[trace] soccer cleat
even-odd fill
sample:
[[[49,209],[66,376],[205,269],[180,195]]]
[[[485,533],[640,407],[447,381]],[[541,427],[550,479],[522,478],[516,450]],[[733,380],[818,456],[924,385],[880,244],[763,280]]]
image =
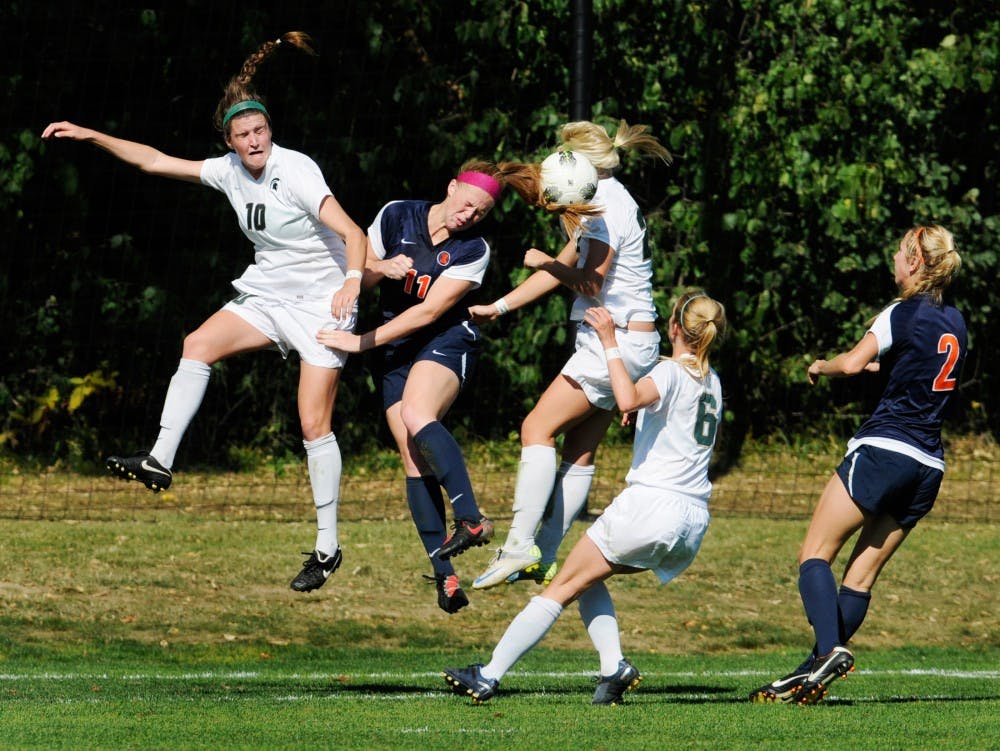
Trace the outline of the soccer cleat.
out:
[[[301,570],[290,583],[290,587],[295,591],[306,592],[317,589],[324,585],[326,581],[339,567],[342,561],[342,554],[339,546],[333,555],[325,555],[317,550],[302,553],[308,556]]]
[[[426,579],[435,581],[437,590],[438,606],[447,613],[453,614],[468,605],[469,601],[461,587],[458,577],[454,575],[437,574],[433,576],[424,575]]]
[[[139,452],[130,456],[111,456],[106,459],[106,466],[111,473],[124,480],[134,480],[142,483],[149,489],[155,492],[168,489],[172,481],[172,472],[147,452]]]
[[[750,693],[749,697],[750,703],[786,703],[794,701],[801,688],[803,683],[808,677],[811,670],[812,661],[811,660],[804,665],[784,676],[764,685]]]
[[[558,570],[558,564],[554,561],[546,562],[542,561],[538,566],[528,570],[523,570],[516,572],[507,578],[507,583],[510,584],[520,581],[532,581],[541,585],[548,585],[554,578]]]
[[[471,665],[466,668],[446,668],[442,674],[454,693],[458,695],[470,695],[475,703],[483,703],[495,695],[499,686],[499,679],[487,679],[482,676],[481,669],[484,666],[480,663]]]
[[[625,692],[636,687],[642,679],[638,670],[626,658],[619,661],[617,672],[610,676],[601,676],[598,680],[598,684],[592,700],[592,705],[617,705],[621,702]]]
[[[484,545],[492,539],[494,530],[493,523],[485,517],[481,517],[478,521],[464,520],[456,520],[453,525],[453,531],[447,538],[437,553],[438,560],[447,560],[464,552],[471,547]]]
[[[486,571],[474,580],[473,588],[478,590],[491,588],[509,581],[510,577],[521,572],[534,572],[540,569],[541,552],[537,546],[533,546],[527,553],[508,551],[499,548],[487,567]]]
[[[794,699],[796,703],[804,705],[817,703],[823,699],[830,684],[838,678],[845,677],[850,672],[854,670],[854,655],[844,646],[835,646],[829,654],[815,658],[811,671],[803,681]]]

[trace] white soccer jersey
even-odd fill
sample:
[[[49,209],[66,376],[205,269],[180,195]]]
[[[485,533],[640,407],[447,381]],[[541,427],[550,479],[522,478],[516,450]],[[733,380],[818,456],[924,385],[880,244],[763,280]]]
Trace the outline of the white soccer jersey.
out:
[[[626,479],[629,485],[640,485],[672,491],[707,503],[712,487],[708,477],[708,468],[722,412],[722,393],[719,378],[713,369],[703,380],[696,379],[676,360],[662,360],[644,377],[652,380],[661,397],[657,402],[639,411],[632,464]]]
[[[272,150],[260,179],[253,179],[235,153],[203,161],[201,183],[225,193],[237,215],[241,229],[254,245],[256,259],[232,285],[239,291],[279,299],[312,299],[329,298],[343,285],[346,268],[346,249],[343,239],[320,221],[318,215],[323,200],[332,194],[315,162],[306,155],[272,144]]]
[[[607,307],[617,325],[624,327],[629,320],[652,321],[657,318],[651,288],[652,266],[646,243],[646,225],[640,209],[625,187],[615,177],[598,180],[598,191],[592,201],[604,211],[600,216],[585,218],[578,245],[579,255],[578,268],[582,268],[587,258],[590,238],[607,244],[615,254],[601,290],[595,297],[579,297],[574,301],[570,320],[582,320],[586,309],[597,306]]]

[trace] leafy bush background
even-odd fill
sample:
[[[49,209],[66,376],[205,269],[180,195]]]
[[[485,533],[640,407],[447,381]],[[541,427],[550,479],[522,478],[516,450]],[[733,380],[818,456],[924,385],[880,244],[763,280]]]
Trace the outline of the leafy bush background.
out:
[[[320,58],[282,52],[264,67],[258,82],[274,116],[276,141],[314,156],[342,204],[363,227],[388,199],[439,196],[456,167],[467,158],[526,159],[545,154],[568,115],[572,3],[554,2],[373,0],[365,3],[173,3],[142,7],[98,0],[84,7],[0,2],[5,41],[0,62],[0,208],[6,220],[0,275],[0,450],[19,457],[87,466],[109,449],[149,445],[184,336],[233,295],[229,284],[253,258],[224,200],[203,188],[144,176],[89,146],[39,141],[45,123],[66,118],[191,159],[215,156],[225,148],[209,123],[222,86],[256,44],[296,27],[314,35]],[[729,408],[726,454],[735,459],[745,438],[848,432],[878,394],[877,378],[805,387],[804,371],[812,357],[850,345],[894,291],[888,259],[903,231],[916,223],[942,223],[955,233],[965,264],[952,295],[966,314],[972,336],[957,424],[963,430],[1000,432],[996,403],[998,361],[988,343],[997,339],[998,170],[1000,6],[967,0],[929,8],[895,0],[736,0],[714,3],[595,1],[593,119],[613,128],[619,119],[648,124],[676,155],[672,166],[626,158],[622,176],[646,211],[656,262],[657,302],[665,314],[675,289],[697,283],[726,303],[734,332],[717,357]],[[222,362],[178,460],[190,463],[238,464],[261,455],[299,452],[294,370],[269,353]],[[514,432],[571,343],[565,295],[556,294],[490,328],[474,389],[462,398],[451,419],[460,433],[493,439]],[[556,223],[507,196],[486,225],[496,256],[480,297],[490,301],[524,276],[519,264],[525,247],[558,248]],[[335,429],[347,451],[386,444],[368,357],[350,362],[338,400]],[[375,300],[364,301],[363,326],[374,322]]]

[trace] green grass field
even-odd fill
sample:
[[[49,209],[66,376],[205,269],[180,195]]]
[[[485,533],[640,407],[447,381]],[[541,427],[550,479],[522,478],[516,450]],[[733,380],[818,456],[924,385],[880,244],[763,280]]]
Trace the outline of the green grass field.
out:
[[[155,511],[124,521],[7,521],[0,562],[0,748],[97,748],[576,749],[667,748],[764,749],[807,745],[828,749],[998,749],[1000,638],[995,604],[997,525],[928,520],[911,536],[876,588],[870,617],[854,642],[858,670],[834,686],[826,703],[813,707],[750,705],[746,693],[796,664],[811,643],[795,587],[795,553],[806,522],[720,515],[714,521],[699,558],[681,578],[664,588],[649,574],[611,581],[626,653],[644,673],[644,681],[623,707],[590,707],[596,659],[572,607],[544,642],[506,677],[499,696],[481,707],[448,692],[439,670],[486,659],[494,642],[536,587],[522,584],[472,595],[472,605],[452,617],[438,610],[419,543],[407,520],[344,521],[340,531],[346,562],[324,589],[304,596],[287,588],[314,536],[312,521],[226,521],[178,511]],[[456,560],[466,582],[486,564],[491,551],[477,548]],[[567,544],[584,531],[579,523]]]
[[[152,648],[117,646],[89,654],[48,656],[41,652],[7,661],[2,678],[5,688],[2,715],[4,747],[79,748],[439,749],[446,748],[570,749],[635,748],[779,749],[804,745],[828,749],[985,749],[996,743],[997,655],[938,649],[885,651],[865,656],[862,668],[835,686],[825,704],[811,707],[749,705],[745,700],[746,690],[789,663],[778,655],[640,656],[645,680],[625,706],[590,707],[592,661],[587,653],[538,650],[504,680],[504,693],[479,707],[449,693],[435,669],[455,659],[447,650],[373,650],[358,646],[323,650],[223,645],[210,649],[184,647],[167,655]]]

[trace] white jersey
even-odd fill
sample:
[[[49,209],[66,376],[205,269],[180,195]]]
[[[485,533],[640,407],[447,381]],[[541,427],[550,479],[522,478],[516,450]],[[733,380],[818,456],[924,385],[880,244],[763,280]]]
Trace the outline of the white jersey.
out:
[[[707,503],[712,489],[708,476],[708,468],[722,411],[721,382],[713,369],[704,379],[697,379],[681,364],[674,360],[662,360],[644,377],[652,380],[661,396],[657,402],[639,411],[631,469],[626,477],[626,483],[666,490]]]
[[[255,181],[234,152],[204,161],[200,176],[202,183],[225,193],[237,215],[241,229],[254,245],[256,261],[232,284],[238,291],[272,298],[300,300],[329,298],[343,285],[346,268],[346,249],[343,239],[320,221],[318,216],[323,199],[333,195],[316,163],[306,155],[272,144],[272,150],[262,175]]]
[[[623,327],[631,320],[642,321],[654,321],[657,317],[652,295],[652,263],[647,250],[646,235],[646,224],[640,209],[625,187],[615,177],[598,180],[598,188],[592,202],[603,210],[602,215],[585,218],[578,244],[579,258],[577,267],[581,269],[587,260],[590,239],[601,241],[609,246],[614,256],[600,292],[594,297],[578,297],[575,301],[570,315],[571,320],[583,320],[585,310],[591,307],[602,306],[607,308],[618,326]]]

